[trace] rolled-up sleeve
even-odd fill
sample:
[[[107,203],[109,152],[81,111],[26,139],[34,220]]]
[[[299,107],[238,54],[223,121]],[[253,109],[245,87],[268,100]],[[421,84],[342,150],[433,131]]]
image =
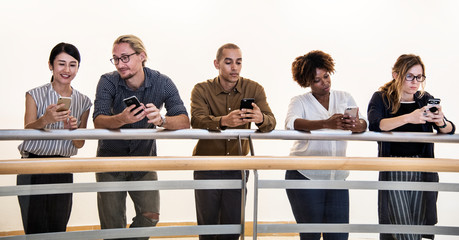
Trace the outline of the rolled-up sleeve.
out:
[[[288,130],[294,130],[294,123],[296,119],[302,118],[306,118],[307,117],[303,115],[304,113],[304,107],[302,103],[299,98],[300,97],[293,97],[290,102],[288,106],[287,117],[286,115],[285,124],[285,129]]]
[[[187,116],[188,116],[188,114],[183,102],[181,98],[178,90],[176,86],[170,78],[166,77],[165,81],[164,94],[165,98],[164,101],[165,107],[167,111],[166,115],[169,116],[175,116],[183,114]]]
[[[274,115],[271,110],[267,101],[267,98],[264,89],[261,85],[258,85],[255,96],[255,101],[256,103],[263,115],[263,122],[261,125],[257,125],[257,126],[261,132],[266,132],[271,131],[275,128],[276,124],[276,120]]]
[[[191,124],[192,128],[212,130],[216,131],[221,129],[220,124],[221,116],[216,116],[212,115],[209,105],[206,101],[206,91],[201,84],[194,85],[191,95]]]
[[[100,115],[106,115],[108,116],[113,115],[111,111],[112,106],[113,102],[113,97],[116,91],[116,87],[104,74],[100,79],[98,83],[96,93],[96,97],[94,103],[94,108],[93,119]]]

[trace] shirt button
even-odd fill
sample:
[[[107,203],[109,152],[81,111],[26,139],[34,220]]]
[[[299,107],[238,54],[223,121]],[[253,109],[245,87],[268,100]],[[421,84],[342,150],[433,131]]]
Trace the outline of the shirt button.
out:
[[[229,155],[229,152],[226,154]]]
[[[228,139],[228,143],[230,140],[231,139]]]
[[[231,110],[231,108],[228,108],[228,110]]]

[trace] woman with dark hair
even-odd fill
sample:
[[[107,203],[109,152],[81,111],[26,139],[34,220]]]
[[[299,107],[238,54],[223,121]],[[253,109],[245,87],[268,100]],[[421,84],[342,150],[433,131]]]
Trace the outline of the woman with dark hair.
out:
[[[52,73],[51,82],[30,90],[26,94],[26,105],[24,121],[25,129],[67,129],[86,128],[89,112],[92,105],[91,100],[71,86],[71,82],[75,77],[78,71],[80,63],[80,54],[76,47],[67,43],[60,43],[52,49],[49,60],[49,68]],[[18,197],[20,206],[25,234],[67,231],[66,227],[69,219],[72,205],[72,193],[67,194],[27,195]],[[84,140],[25,140],[18,148],[23,158],[66,158],[77,154],[77,149],[84,145]],[[73,175],[69,173],[61,173],[59,174],[25,174],[17,176],[17,185],[43,184],[66,183],[73,183]],[[66,103],[58,104],[58,100],[65,97],[70,101],[66,108]]]
[[[368,105],[369,130],[380,132],[388,131],[407,132],[433,132],[433,128],[439,133],[448,133],[452,134],[456,131],[454,124],[445,118],[441,106],[428,105],[429,99],[433,99],[433,96],[423,90],[425,86],[425,68],[420,56],[408,54],[398,58],[392,69],[393,80],[387,83],[374,93]],[[436,204],[437,192],[407,191],[391,191],[379,191],[378,210],[380,224],[419,225],[433,225],[437,223]],[[378,142],[378,157],[409,157],[434,158],[434,143],[383,142]],[[379,174],[379,181],[439,182],[438,173],[399,171],[384,171]],[[425,236],[418,234],[381,234],[380,239],[395,239],[399,240],[410,239],[433,238],[433,235]],[[418,91],[421,85],[422,90]]]
[[[312,51],[305,55],[297,57],[292,65],[293,78],[301,87],[306,88],[310,87],[311,91],[291,99],[285,123],[286,129],[292,129],[306,131],[329,129],[349,130],[353,132],[362,132],[366,130],[367,124],[358,110],[354,116],[349,116],[344,110],[349,107],[355,107],[356,103],[350,94],[346,92],[331,90],[331,79],[330,74],[334,73],[334,61],[330,55],[321,51]],[[297,223],[349,223],[349,190],[317,189],[287,189],[287,194]],[[347,143],[343,141],[296,140],[290,152],[290,156],[345,156]],[[349,174],[349,171],[331,170],[287,170],[285,180],[345,180]],[[348,239],[348,233],[323,233],[323,240],[343,240]],[[317,240],[321,239],[321,233],[300,233],[301,240],[312,239]]]

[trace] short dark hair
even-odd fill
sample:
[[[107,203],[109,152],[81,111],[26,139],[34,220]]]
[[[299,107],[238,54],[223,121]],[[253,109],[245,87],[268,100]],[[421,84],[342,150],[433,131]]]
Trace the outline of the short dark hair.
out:
[[[60,53],[64,52],[68,54],[74,58],[78,61],[78,68],[80,65],[81,59],[80,54],[78,50],[74,45],[67,43],[62,42],[58,44],[51,50],[51,52],[49,57],[49,61],[50,65],[53,65],[55,59]],[[51,79],[51,83],[53,80],[53,76]]]
[[[230,43],[229,43],[222,45],[218,50],[216,56],[216,60],[219,61],[221,60],[223,54],[223,50],[226,49],[240,49],[236,44]]]
[[[334,60],[330,55],[319,50],[314,50],[302,56],[297,57],[292,64],[292,72],[293,78],[300,86],[305,88],[310,87],[315,77],[316,71],[317,68],[321,69],[325,69],[329,73],[334,73]]]

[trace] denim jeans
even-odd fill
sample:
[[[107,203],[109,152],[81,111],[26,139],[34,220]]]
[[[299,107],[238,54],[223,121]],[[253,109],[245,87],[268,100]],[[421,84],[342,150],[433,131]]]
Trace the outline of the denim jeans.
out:
[[[101,229],[125,228],[127,223],[126,216],[126,201],[127,194],[128,192],[134,204],[136,215],[132,220],[130,227],[146,227],[155,226],[158,221],[144,217],[143,214],[148,212],[159,213],[159,191],[155,190],[150,191],[138,191],[102,192],[98,192],[97,194],[99,217],[101,225]],[[108,172],[106,173],[96,173],[96,178],[97,182],[130,181],[146,181],[157,180],[157,176],[156,172]],[[144,237],[140,238],[128,238],[131,239],[143,239],[148,240],[150,237]]]
[[[287,189],[286,191],[297,223],[349,223],[349,194],[348,190],[310,189]],[[323,233],[323,240],[348,240],[348,233]],[[287,170],[285,178],[287,180],[310,180],[296,170]],[[319,240],[321,236],[321,233],[300,233],[300,240]]]

